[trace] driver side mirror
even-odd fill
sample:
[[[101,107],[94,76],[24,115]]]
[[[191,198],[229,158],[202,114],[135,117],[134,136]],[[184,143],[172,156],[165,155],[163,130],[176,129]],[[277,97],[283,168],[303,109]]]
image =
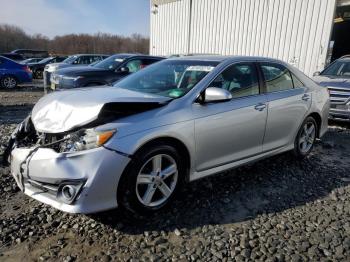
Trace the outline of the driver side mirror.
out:
[[[117,71],[125,73],[129,73],[130,71],[128,67],[122,67]]]
[[[228,90],[220,88],[213,87],[209,87],[205,90],[204,97],[204,102],[206,103],[221,102],[228,101],[232,99],[232,95]]]
[[[316,72],[314,72],[313,76],[319,76],[320,74],[320,72],[318,71]]]

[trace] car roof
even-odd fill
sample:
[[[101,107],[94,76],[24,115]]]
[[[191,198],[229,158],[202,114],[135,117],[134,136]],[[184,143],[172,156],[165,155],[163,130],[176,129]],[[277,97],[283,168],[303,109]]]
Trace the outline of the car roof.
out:
[[[117,53],[110,56],[118,56],[126,58],[135,57],[140,57],[155,58],[163,58],[164,60],[164,57],[157,56],[153,56],[139,53]]]
[[[111,55],[101,54],[73,54],[71,55],[68,56],[109,56]]]
[[[277,59],[265,57],[255,56],[234,56],[214,55],[196,55],[194,56],[186,56],[170,58],[167,59],[176,60],[197,61],[208,61],[217,62],[222,63],[220,62],[227,61],[238,62],[243,60],[246,61],[257,61],[255,60],[272,62],[285,63],[282,61]]]

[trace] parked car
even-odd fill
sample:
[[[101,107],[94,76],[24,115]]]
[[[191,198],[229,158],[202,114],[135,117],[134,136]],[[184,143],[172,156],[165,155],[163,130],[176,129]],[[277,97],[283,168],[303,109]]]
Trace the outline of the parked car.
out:
[[[44,84],[46,89],[51,84],[50,79],[51,74],[56,71],[60,69],[73,66],[84,65],[88,65],[104,59],[108,57],[108,55],[92,54],[76,54],[78,55],[74,55],[70,56],[66,59],[60,63],[53,63],[45,66],[44,71]]]
[[[330,118],[337,120],[350,121],[350,56],[345,56],[335,61],[324,70],[321,72],[316,72],[314,75],[314,80],[320,85],[329,89],[330,95],[331,106],[330,111]]]
[[[20,55],[25,58],[33,58],[31,57],[40,58],[42,59],[48,57],[49,55],[48,51],[42,50],[24,49],[18,49],[11,51],[12,54],[16,54]]]
[[[19,186],[29,196],[63,211],[75,213],[92,213],[121,206],[130,211],[143,214],[154,212],[169,204],[184,182],[192,181],[287,151],[293,151],[297,157],[304,158],[311,152],[316,139],[324,135],[328,127],[329,93],[295,68],[275,59],[253,57],[194,56],[162,60],[119,81],[113,87],[83,88],[52,93],[44,97],[35,105],[31,114],[14,132],[5,154],[4,159],[11,153],[11,171]]]
[[[25,58],[22,56],[18,54],[8,53],[2,53],[4,54],[0,54],[2,56],[10,59],[17,62],[23,61]]]
[[[32,73],[28,66],[26,65],[20,64],[12,60],[2,56],[0,56],[0,86],[4,88],[9,89],[15,88],[18,84],[27,83],[32,81]]]
[[[33,73],[33,78],[38,79],[42,79],[43,77],[43,72],[46,65],[54,63],[59,63],[63,61],[68,57],[64,56],[52,56],[40,60],[39,62],[34,63],[30,63],[28,64]]]
[[[20,62],[22,64],[26,64],[26,65],[30,63],[36,63],[42,60],[42,58],[28,58],[30,59],[26,59]]]
[[[109,85],[132,73],[134,73],[151,64],[159,61],[165,58],[152,56],[129,54],[116,54],[105,59],[91,66],[86,66],[72,67],[61,69],[52,74],[51,75],[51,89],[65,89],[90,86]]]

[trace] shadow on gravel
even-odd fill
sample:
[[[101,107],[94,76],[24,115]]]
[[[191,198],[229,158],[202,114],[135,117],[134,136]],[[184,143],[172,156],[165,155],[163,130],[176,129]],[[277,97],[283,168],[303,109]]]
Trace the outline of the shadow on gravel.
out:
[[[228,224],[246,221],[254,218],[260,214],[273,214],[318,200],[328,195],[337,188],[347,186],[350,182],[350,175],[347,164],[342,163],[342,158],[347,159],[346,155],[350,155],[350,147],[341,146],[345,142],[349,144],[349,136],[343,136],[344,141],[335,141],[336,145],[327,142],[332,134],[328,133],[323,142],[317,144],[313,154],[307,159],[298,161],[289,153],[267,159],[248,166],[244,167],[209,178],[194,182],[186,186],[180,197],[172,206],[170,210],[159,212],[153,216],[137,220],[126,216],[118,210],[101,213],[90,217],[108,226],[129,234],[141,234],[146,231],[167,231],[182,230],[199,228],[204,225],[219,224]],[[333,159],[334,151],[338,155]],[[330,141],[334,141],[334,137]],[[338,150],[342,150],[340,154]]]

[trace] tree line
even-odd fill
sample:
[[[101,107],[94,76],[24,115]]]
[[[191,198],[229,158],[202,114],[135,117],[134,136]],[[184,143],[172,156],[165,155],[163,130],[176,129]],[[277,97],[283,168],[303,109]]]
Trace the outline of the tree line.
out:
[[[86,34],[69,34],[61,36],[57,36],[51,39],[41,34],[29,35],[22,29],[16,26],[5,24],[0,24],[0,53],[5,53],[17,49],[24,49],[47,50],[51,54],[64,55],[68,55],[80,53],[91,53],[110,54],[128,52],[136,52],[145,54],[149,54],[149,40],[150,39],[138,34],[134,34],[129,37],[106,33]]]

